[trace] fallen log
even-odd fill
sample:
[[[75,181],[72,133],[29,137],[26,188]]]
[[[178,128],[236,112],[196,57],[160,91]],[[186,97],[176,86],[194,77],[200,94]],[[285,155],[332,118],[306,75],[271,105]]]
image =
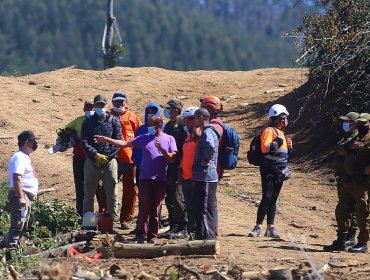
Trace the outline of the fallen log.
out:
[[[50,192],[57,190],[59,188],[53,187],[52,188],[40,189],[37,194],[39,196],[44,194]]]
[[[195,241],[191,241],[181,242],[174,244],[125,244],[117,242],[114,245],[114,257],[119,258],[153,258],[165,256],[170,255],[193,255],[197,254],[202,255],[214,255],[220,253],[220,246],[218,240],[197,240]]]
[[[270,279],[283,280],[293,280],[291,269],[287,268],[276,268],[269,270],[270,275]]]

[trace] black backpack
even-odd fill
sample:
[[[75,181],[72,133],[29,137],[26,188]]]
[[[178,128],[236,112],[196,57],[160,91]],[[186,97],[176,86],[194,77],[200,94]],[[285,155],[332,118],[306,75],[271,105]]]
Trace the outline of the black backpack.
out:
[[[261,131],[260,133],[255,136],[252,140],[251,142],[249,151],[247,153],[247,158],[249,163],[256,166],[261,166],[263,156],[261,148],[261,141],[260,137],[262,133]],[[278,133],[274,127],[273,129],[276,135],[278,135]]]

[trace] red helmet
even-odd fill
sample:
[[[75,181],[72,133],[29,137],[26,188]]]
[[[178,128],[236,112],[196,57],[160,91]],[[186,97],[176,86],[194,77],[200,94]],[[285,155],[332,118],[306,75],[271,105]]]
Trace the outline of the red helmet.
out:
[[[206,96],[200,99],[201,107],[211,107],[215,110],[218,111],[222,111],[223,106],[219,98],[215,96]]]

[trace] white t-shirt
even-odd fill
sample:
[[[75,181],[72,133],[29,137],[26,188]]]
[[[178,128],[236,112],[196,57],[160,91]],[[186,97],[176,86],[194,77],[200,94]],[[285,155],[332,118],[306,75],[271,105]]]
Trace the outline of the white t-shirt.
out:
[[[10,188],[14,188],[13,174],[16,173],[22,175],[21,179],[22,185],[23,190],[32,194],[36,196],[38,191],[38,180],[36,172],[29,156],[23,152],[18,150],[13,155],[9,162],[8,167],[9,180],[10,184]]]

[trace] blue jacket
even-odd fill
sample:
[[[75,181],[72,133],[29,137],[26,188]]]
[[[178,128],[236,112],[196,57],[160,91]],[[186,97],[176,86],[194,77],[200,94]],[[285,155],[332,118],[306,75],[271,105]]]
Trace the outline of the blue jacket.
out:
[[[192,178],[194,181],[209,182],[218,182],[217,166],[218,152],[219,140],[220,134],[216,128],[209,124],[203,129],[197,146],[194,163],[192,169]],[[206,163],[210,161],[210,164],[206,167],[202,167],[201,162]]]
[[[156,115],[159,116],[160,116],[160,108],[156,103],[152,102],[151,102],[147,104],[145,110],[145,115],[144,124],[139,127],[136,132],[134,136],[136,137],[148,133],[148,116],[147,109],[151,107],[153,107],[157,109]],[[141,163],[142,159],[142,149],[136,149],[134,148],[133,150],[132,159],[134,163],[137,168],[140,168]]]

